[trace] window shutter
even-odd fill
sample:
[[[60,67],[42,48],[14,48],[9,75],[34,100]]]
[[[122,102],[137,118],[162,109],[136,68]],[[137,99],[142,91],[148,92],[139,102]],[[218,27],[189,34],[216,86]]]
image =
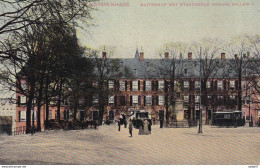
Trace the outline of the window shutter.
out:
[[[154,107],[155,103],[155,96],[152,96],[152,104]]]
[[[140,80],[138,80],[138,89],[140,92]]]
[[[158,81],[154,82],[156,83],[155,87],[155,91],[158,91]]]
[[[168,90],[168,81],[164,81],[165,87],[164,88],[166,93]]]
[[[146,81],[144,79],[143,84],[143,91],[147,90],[146,89]]]
[[[152,91],[154,91],[154,81],[151,81],[152,87]]]
[[[159,101],[159,96],[156,96],[156,105],[160,104],[158,103]]]
[[[194,91],[194,81],[191,80],[190,83],[190,90],[193,91]]]
[[[125,81],[125,91],[127,91],[127,81]]]
[[[117,96],[114,96],[114,106],[117,106]]]
[[[213,81],[210,81],[211,89],[212,92],[214,89]]]
[[[237,79],[235,82],[235,90],[238,90],[239,89],[239,85]]]
[[[217,91],[217,79],[215,82],[215,91]]]
[[[138,99],[138,105],[141,105],[141,96],[139,94]]]
[[[132,94],[130,97],[130,106],[132,106]]]
[[[144,106],[146,106],[146,96],[144,96]]]
[[[19,122],[21,122],[21,111],[19,111]]]
[[[132,83],[134,82],[130,81],[130,91],[132,91]]]
[[[223,90],[226,90],[226,80],[224,80],[223,83]]]
[[[17,99],[18,103],[17,101],[18,106],[20,106],[21,98],[22,97],[18,96],[18,101]]]

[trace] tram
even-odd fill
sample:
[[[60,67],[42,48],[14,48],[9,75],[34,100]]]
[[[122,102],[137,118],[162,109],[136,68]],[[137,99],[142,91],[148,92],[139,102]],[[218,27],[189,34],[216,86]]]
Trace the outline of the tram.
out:
[[[229,127],[234,126],[236,128],[238,126],[244,126],[245,124],[245,113],[241,111],[222,111],[220,112],[214,112],[213,115],[212,125],[222,127],[227,126],[225,127]]]

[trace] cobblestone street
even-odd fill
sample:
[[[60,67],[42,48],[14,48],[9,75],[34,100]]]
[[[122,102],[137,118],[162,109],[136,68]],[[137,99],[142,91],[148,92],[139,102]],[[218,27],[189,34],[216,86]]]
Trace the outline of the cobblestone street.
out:
[[[69,131],[57,130],[38,133],[32,135],[0,136],[0,165],[9,164],[21,165],[40,164],[102,164],[114,164],[118,165],[125,164],[175,164],[179,165],[208,164],[230,164],[235,165],[239,164],[256,165],[260,165],[260,127],[219,128],[208,126],[203,126],[203,134],[197,135],[198,128],[166,128],[160,129],[158,125],[152,126],[152,135],[138,135],[138,129],[133,129],[133,137],[129,137],[128,128],[121,128],[120,133],[116,125],[105,125],[98,128],[98,130],[90,129]]]

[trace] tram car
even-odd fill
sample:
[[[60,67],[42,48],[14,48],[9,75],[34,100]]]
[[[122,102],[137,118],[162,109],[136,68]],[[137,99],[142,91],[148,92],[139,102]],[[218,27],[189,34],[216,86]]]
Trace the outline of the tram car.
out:
[[[138,128],[143,125],[143,121],[146,120],[149,122],[149,126],[150,125],[152,124],[151,119],[151,115],[147,112],[144,110],[133,110],[132,112],[131,110],[130,119],[132,120],[134,128],[140,129]]]
[[[212,125],[222,127],[227,126],[225,127],[230,127],[234,126],[236,128],[238,126],[244,126],[245,124],[245,116],[244,112],[240,111],[230,111],[232,112],[226,111],[222,111],[220,112],[214,112],[213,115]]]

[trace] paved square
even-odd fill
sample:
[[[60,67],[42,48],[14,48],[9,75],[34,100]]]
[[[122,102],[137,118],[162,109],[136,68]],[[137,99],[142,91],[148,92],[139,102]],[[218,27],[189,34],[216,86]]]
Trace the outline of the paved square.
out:
[[[166,128],[160,129],[158,125],[152,126],[152,135],[138,135],[138,129],[133,129],[133,137],[129,137],[128,128],[121,127],[120,133],[116,125],[104,125],[95,130],[91,129],[67,131],[59,130],[49,131],[38,133],[32,135],[0,136],[0,164],[69,164],[122,164],[175,164],[179,165],[208,164],[230,164],[234,165],[239,164],[260,165],[260,127],[219,128],[208,126],[203,126],[203,134],[197,135],[198,128]]]

